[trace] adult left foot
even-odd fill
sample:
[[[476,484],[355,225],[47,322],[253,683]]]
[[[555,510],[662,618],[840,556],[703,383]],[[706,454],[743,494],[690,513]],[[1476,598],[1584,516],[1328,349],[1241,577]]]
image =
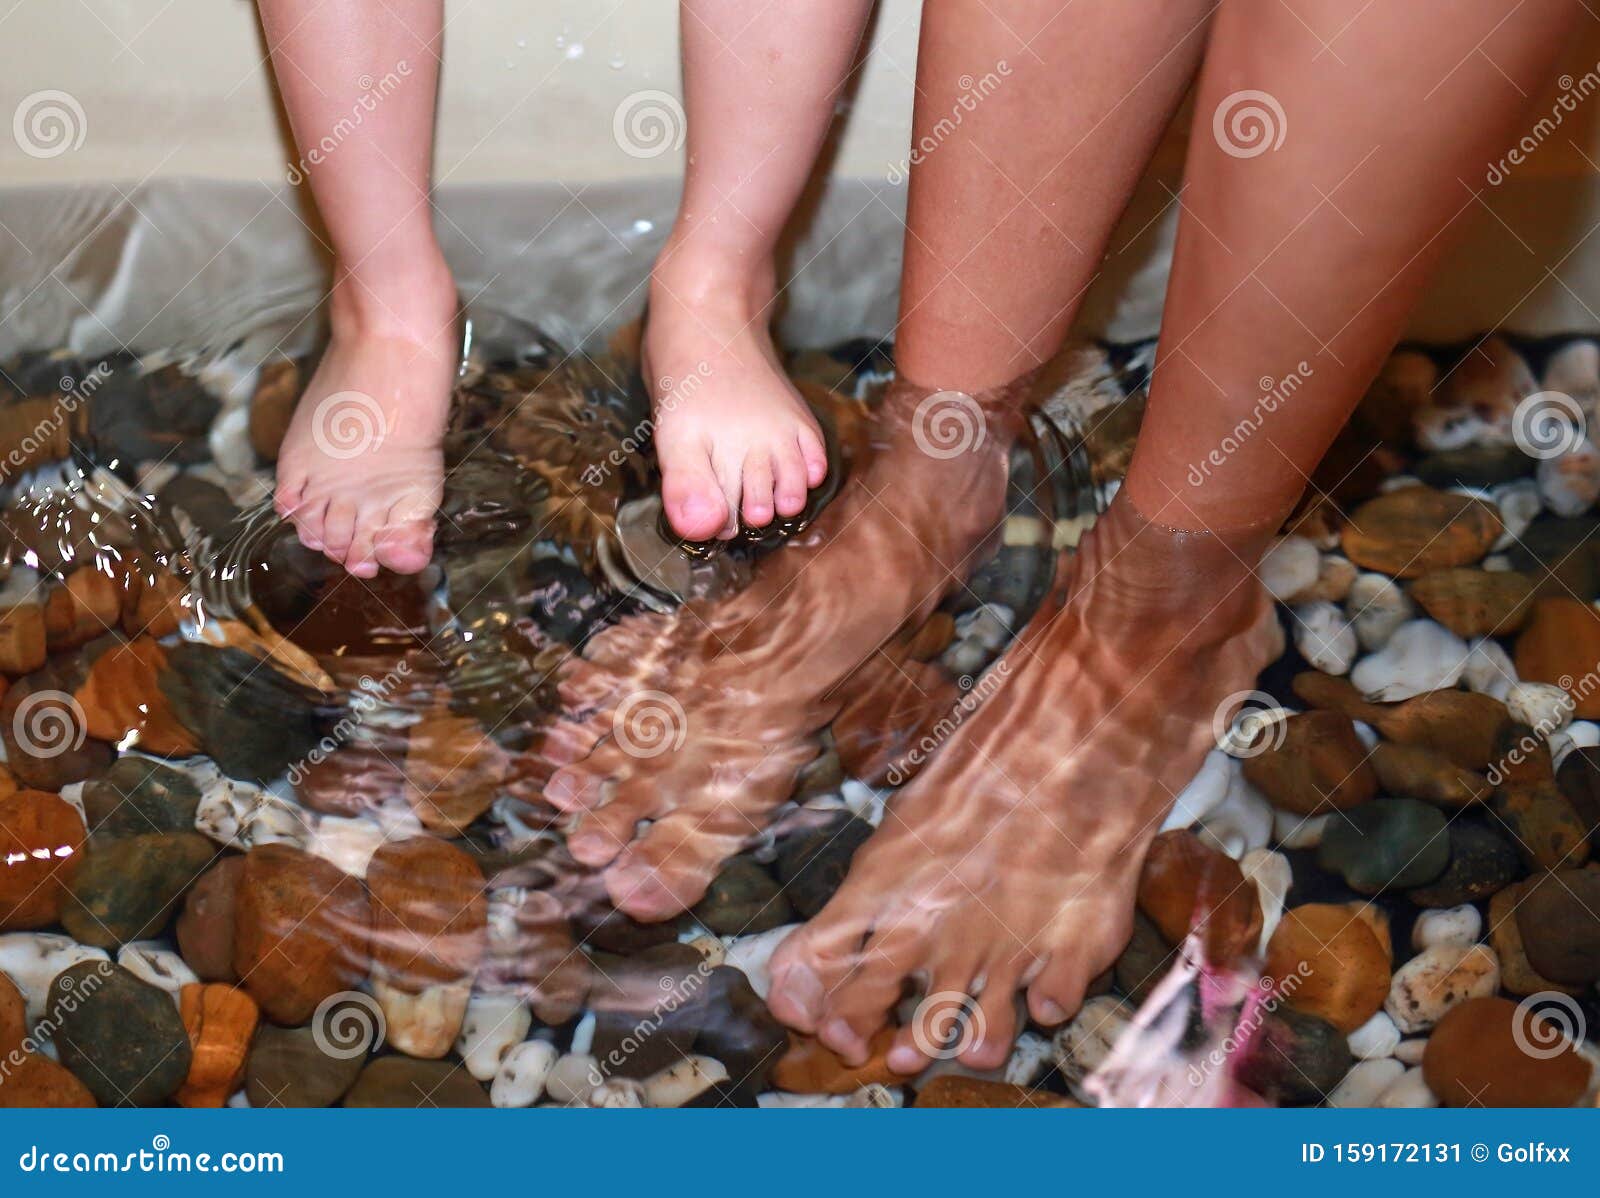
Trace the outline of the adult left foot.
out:
[[[1252,572],[1266,538],[1258,529],[1223,537],[1174,531],[1146,521],[1120,496],[1063,569],[1056,597],[971,693],[973,706],[928,767],[892,801],[882,825],[858,853],[843,886],[814,921],[785,941],[774,961],[770,1005],[779,1018],[857,1063],[911,984],[928,996],[894,1041],[887,1063],[898,1073],[914,1074],[945,1054],[952,1011],[966,1011],[958,1059],[976,1069],[1003,1064],[1016,1033],[1018,990],[1039,1023],[1058,1024],[1078,1009],[1087,984],[1114,961],[1130,935],[1135,891],[1145,853],[1172,803],[1214,741],[1213,718],[1222,700],[1252,685],[1278,636],[1268,600]]]

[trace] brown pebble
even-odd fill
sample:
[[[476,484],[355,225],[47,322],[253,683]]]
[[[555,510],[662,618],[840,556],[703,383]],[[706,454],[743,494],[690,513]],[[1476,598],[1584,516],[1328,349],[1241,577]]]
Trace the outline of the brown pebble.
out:
[[[854,1068],[815,1038],[791,1032],[789,1049],[773,1067],[769,1081],[774,1088],[795,1093],[849,1094],[868,1084],[893,1085],[905,1080],[888,1068],[887,1058],[897,1030],[890,1025],[879,1030],[868,1043],[868,1060]]]
[[[1389,955],[1366,922],[1346,907],[1327,904],[1308,904],[1286,911],[1269,942],[1264,974],[1272,979],[1289,1007],[1325,1020],[1346,1033],[1356,1030],[1381,1009],[1388,993],[1390,981]]]
[[[1595,672],[1600,669],[1600,614],[1590,605],[1571,598],[1541,598],[1535,602],[1532,617],[1517,639],[1513,656],[1518,678],[1524,681],[1550,683],[1565,688],[1575,701],[1574,718],[1589,719],[1600,717],[1600,686],[1595,683]]]
[[[1473,568],[1451,568],[1431,572],[1417,579],[1410,589],[1411,596],[1431,617],[1463,638],[1509,635],[1522,626],[1531,613],[1536,585],[1532,577],[1513,571],[1489,571]]]
[[[1591,1065],[1571,1047],[1544,1055],[1560,1043],[1552,1037],[1553,1023],[1502,997],[1479,997],[1460,1002],[1443,1016],[1427,1041],[1422,1067],[1429,1089],[1448,1107],[1569,1107],[1588,1089]],[[1524,1046],[1530,1044],[1537,1050],[1531,1053]]]
[[[1265,734],[1282,740],[1243,762],[1243,775],[1279,809],[1305,816],[1346,809],[1371,800],[1378,792],[1378,780],[1368,760],[1369,751],[1361,741],[1350,718],[1333,711],[1312,711],[1289,716],[1279,728]]]
[[[1229,964],[1254,951],[1261,935],[1262,913],[1255,885],[1247,881],[1235,861],[1203,843],[1187,830],[1171,830],[1155,837],[1143,866],[1137,893],[1138,908],[1153,922],[1170,944],[1180,944],[1193,928],[1203,927],[1207,957],[1216,964]]]
[[[1486,555],[1504,528],[1494,505],[1472,497],[1421,486],[1399,488],[1368,501],[1355,510],[1340,536],[1345,555],[1360,566],[1398,578],[1417,578],[1435,569],[1473,564]]]

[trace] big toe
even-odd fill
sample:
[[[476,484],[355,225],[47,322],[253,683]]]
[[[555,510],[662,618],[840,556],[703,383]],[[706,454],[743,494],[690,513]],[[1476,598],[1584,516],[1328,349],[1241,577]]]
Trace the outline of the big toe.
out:
[[[432,559],[434,526],[431,519],[412,519],[402,523],[386,525],[377,534],[374,540],[373,551],[376,563],[398,574],[415,574],[424,569]]]
[[[668,520],[679,535],[691,541],[707,540],[717,535],[728,521],[729,511],[723,490],[703,453],[663,451],[663,503]]]

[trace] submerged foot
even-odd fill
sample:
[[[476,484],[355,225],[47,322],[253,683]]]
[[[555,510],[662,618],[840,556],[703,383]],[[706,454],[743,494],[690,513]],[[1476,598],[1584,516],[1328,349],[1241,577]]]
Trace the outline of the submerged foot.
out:
[[[1144,521],[1124,498],[1117,500],[1064,569],[1057,606],[1043,610],[973,692],[975,704],[929,766],[893,800],[881,826],[854,858],[846,882],[819,916],[783,944],[773,963],[771,1005],[775,1015],[856,1062],[902,998],[919,988],[925,997],[890,1049],[889,1066],[908,1075],[949,1054],[976,1069],[1004,1063],[1018,1025],[1017,993],[1026,989],[1028,1009],[1041,1024],[1056,1024],[1075,1012],[1090,981],[1113,962],[1128,938],[1141,862],[1169,807],[1213,742],[1213,715],[1220,701],[1251,684],[1269,657],[1275,629],[1268,604],[1251,571],[1262,540],[1176,533]],[[951,1043],[954,1014],[965,1020]]]
[[[777,516],[792,517],[804,510],[809,489],[820,485],[827,473],[826,449],[814,415],[783,372],[767,328],[773,289],[769,278],[756,286],[737,278],[724,278],[682,252],[667,251],[654,276],[643,356],[655,414],[655,446],[662,470],[664,509],[675,530],[690,541],[734,536],[741,516],[748,526],[763,527]]]
[[[579,711],[549,739],[568,764],[553,777],[545,797],[577,818],[567,843],[575,859],[603,870],[616,907],[643,921],[669,918],[698,901],[724,861],[762,831],[769,813],[791,796],[799,770],[817,754],[817,734],[839,710],[842,683],[910,619],[917,623],[974,564],[974,551],[1001,515],[1015,401],[1010,394],[984,400],[991,432],[962,453],[931,456],[919,448],[912,421],[926,393],[899,385],[885,400],[874,435],[880,443],[868,468],[851,481],[810,530],[764,560],[750,586],[718,603],[691,605],[672,618],[627,622],[601,636],[566,692]]]
[[[416,573],[431,559],[434,520],[443,487],[442,441],[459,360],[455,294],[446,274],[439,282],[409,290],[389,304],[369,296],[351,297],[349,282],[335,289],[331,341],[295,412],[279,454],[275,508],[294,525],[303,544],[361,577],[373,577],[381,566],[400,573]]]

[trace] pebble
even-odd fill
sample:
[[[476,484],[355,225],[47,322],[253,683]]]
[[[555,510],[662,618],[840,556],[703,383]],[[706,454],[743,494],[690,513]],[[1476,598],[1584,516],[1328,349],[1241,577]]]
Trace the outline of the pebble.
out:
[[[1519,852],[1495,822],[1459,815],[1450,820],[1448,830],[1450,862],[1445,871],[1428,884],[1411,889],[1407,895],[1411,902],[1422,908],[1448,908],[1485,899],[1511,883],[1524,872]]]
[[[109,839],[145,834],[193,831],[200,797],[199,790],[189,775],[147,757],[129,755],[119,758],[105,774],[87,781],[80,787],[85,816],[91,835]]]
[[[1491,497],[1499,512],[1505,529],[1493,547],[1496,552],[1503,552],[1521,540],[1523,535],[1542,510],[1543,504],[1537,483],[1533,480],[1519,479],[1492,487]]]
[[[1442,946],[1470,946],[1478,941],[1483,925],[1482,916],[1476,907],[1468,903],[1448,908],[1423,910],[1412,926],[1412,945],[1419,950]]]
[[[1422,1066],[1428,1087],[1448,1107],[1570,1107],[1588,1089],[1592,1071],[1590,1064],[1571,1048],[1548,1056],[1543,1034],[1531,1034],[1529,1014],[1507,998],[1477,997],[1456,1005],[1440,1022],[1428,1040]],[[1530,1040],[1541,1048],[1538,1055],[1530,1054],[1524,1047]]]
[[[694,917],[713,932],[724,935],[735,935],[765,931],[794,921],[795,912],[779,883],[766,868],[746,855],[729,860],[711,883],[704,898],[692,908]]]
[[[887,1058],[898,1029],[887,1025],[873,1035],[868,1044],[868,1057],[861,1065],[851,1066],[815,1038],[791,1032],[789,1048],[773,1067],[769,1081],[775,1089],[796,1093],[847,1094],[870,1084],[888,1085],[899,1080],[899,1075],[888,1067]]]
[[[1516,920],[1526,958],[1537,972],[1561,984],[1586,987],[1600,980],[1600,873],[1588,870],[1567,869],[1541,877],[1529,885],[1516,909]]]
[[[81,943],[107,948],[163,934],[185,889],[203,872],[216,853],[208,839],[193,832],[133,836],[109,841],[93,841],[68,885],[60,919],[65,930]]]
[[[318,859],[288,846],[268,845],[254,849],[245,857],[235,901],[235,970],[267,1016],[280,1024],[297,1025],[307,1022],[323,999],[358,987],[368,973],[372,909],[361,883]]]
[[[1571,341],[1554,352],[1546,363],[1541,382],[1542,389],[1558,391],[1577,401],[1586,413],[1592,415],[1595,403],[1600,397],[1600,346],[1592,340],[1579,338]]]
[[[552,1067],[545,1078],[545,1090],[550,1100],[559,1103],[581,1105],[593,1090],[597,1079],[601,1077],[596,1058],[590,1054],[574,1052],[561,1056]]]
[[[552,1026],[567,1022],[581,1010],[593,976],[588,957],[579,950],[561,900],[547,891],[504,886],[489,895],[487,955],[478,977],[479,988],[512,991],[528,1002],[537,1020]],[[592,932],[584,941],[594,948],[602,947]],[[670,934],[670,923],[656,926]]]
[[[84,820],[72,806],[53,794],[31,790],[19,790],[0,800],[0,884],[0,931],[41,928],[58,922],[72,878],[81,865],[85,842]]]
[[[166,650],[167,666],[160,676],[160,688],[178,722],[190,731],[225,776],[265,786],[285,773],[291,764],[309,757],[322,739],[315,704],[317,696],[277,667],[242,649],[182,641]],[[215,702],[218,694],[230,696],[226,705]]]
[[[1263,953],[1282,916],[1287,896],[1293,884],[1292,868],[1284,854],[1256,846],[1239,858],[1242,874],[1255,885],[1262,912],[1262,928],[1256,951]]]
[[[1370,927],[1343,907],[1327,904],[1306,904],[1287,910],[1267,947],[1264,975],[1273,979],[1286,1004],[1296,1010],[1320,1018],[1347,1035],[1362,1026],[1382,1008],[1389,989],[1389,954]]]
[[[1536,879],[1528,879],[1506,887],[1491,898],[1488,912],[1489,940],[1501,962],[1502,988],[1512,995],[1526,996],[1552,991],[1581,995],[1583,987],[1554,982],[1537,972],[1527,958],[1516,914],[1525,893],[1536,883]]]
[[[1424,1031],[1438,1023],[1451,1008],[1468,999],[1489,996],[1497,992],[1500,981],[1499,960],[1493,949],[1486,945],[1440,945],[1424,949],[1394,973],[1385,1008],[1403,1034],[1411,1034]]]
[[[166,650],[152,637],[144,637],[109,648],[96,658],[76,696],[89,735],[125,748],[136,746],[147,753],[180,758],[192,756],[199,751],[195,736],[176,717],[159,683],[168,666]]]
[[[1240,768],[1236,759],[1218,748],[1208,751],[1195,775],[1175,799],[1173,806],[1160,830],[1165,831],[1192,827],[1226,800],[1234,775]]]
[[[1471,691],[1503,701],[1518,680],[1516,669],[1509,654],[1497,641],[1487,638],[1479,638],[1470,643],[1461,679]]]
[[[490,1093],[491,1103],[496,1108],[524,1108],[532,1106],[543,1095],[546,1082],[560,1055],[554,1045],[546,1041],[532,1040],[513,1046],[504,1056],[492,1082]]]
[[[1351,683],[1368,699],[1383,702],[1396,702],[1428,692],[1453,687],[1461,678],[1469,651],[1467,643],[1435,621],[1418,619],[1407,622],[1395,630],[1382,649],[1358,661],[1350,672]]]
[[[1428,1086],[1423,1069],[1418,1064],[1408,1068],[1381,1093],[1372,1105],[1386,1109],[1420,1109],[1437,1107],[1440,1103]]]
[[[282,1028],[266,1025],[258,1030],[248,1055],[245,1078],[245,1092],[253,1108],[324,1108],[332,1106],[350,1089],[366,1062],[366,1050],[350,1052],[338,1044],[332,1046],[339,1055],[324,1048],[325,1035],[321,1028]]]
[[[1313,816],[1303,816],[1297,813],[1278,810],[1274,814],[1274,838],[1283,848],[1296,849],[1314,848],[1319,845],[1329,822],[1333,818],[1332,814]]]
[[[457,836],[489,808],[512,767],[507,753],[487,735],[477,720],[440,710],[425,715],[410,730],[404,766],[406,780],[405,795],[426,829],[443,836]]]
[[[1397,629],[1415,617],[1416,608],[1407,594],[1392,578],[1380,573],[1362,573],[1353,581],[1345,600],[1345,612],[1355,631],[1360,646],[1370,652],[1381,649]]]
[[[1331,1108],[1356,1109],[1376,1106],[1381,1095],[1405,1074],[1405,1065],[1391,1059],[1359,1060],[1327,1097],[1327,1106]]]
[[[0,972],[13,982],[25,1000],[29,1024],[36,1024],[45,1017],[52,979],[67,969],[80,963],[109,962],[110,958],[104,950],[84,947],[66,936],[50,933],[25,932],[0,935]]]
[[[490,1106],[488,1094],[458,1065],[440,1061],[416,1060],[399,1056],[377,1058],[367,1064],[343,1099],[342,1105],[347,1108],[486,1108]]]
[[[19,1062],[11,1065],[0,1089],[0,1109],[84,1109],[98,1106],[93,1093],[68,1070],[39,1052],[21,1055]]]
[[[700,1055],[690,1055],[642,1081],[644,1104],[652,1108],[673,1109],[682,1107],[714,1087],[728,1081],[729,1075],[722,1063],[712,1058]]]
[[[235,898],[244,867],[244,857],[225,856],[204,873],[188,891],[175,928],[175,935],[182,956],[194,970],[199,980],[230,983],[239,980],[234,968]]]
[[[1257,569],[1257,575],[1265,589],[1275,600],[1286,602],[1315,586],[1318,580],[1321,564],[1321,554],[1310,540],[1302,536],[1291,535],[1279,538],[1270,545],[1263,555]]]
[[[1313,711],[1292,715],[1266,734],[1277,741],[1243,762],[1243,776],[1277,808],[1305,816],[1354,807],[1370,801],[1377,794],[1377,779],[1368,760],[1369,751],[1358,736],[1351,719],[1334,711]]]
[[[1508,711],[1514,720],[1528,726],[1547,738],[1550,734],[1564,727],[1571,720],[1572,706],[1570,698],[1562,688],[1547,683],[1531,682],[1519,682],[1510,686],[1504,698]]]
[[[1550,869],[1580,865],[1589,857],[1588,828],[1556,784],[1549,746],[1527,728],[1511,724],[1500,737],[1498,767],[1501,775],[1489,805],[1504,827],[1530,869]]]
[[[1393,1019],[1384,1011],[1380,1011],[1348,1035],[1349,1048],[1355,1057],[1362,1060],[1373,1060],[1391,1057],[1400,1043],[1401,1034]]]
[[[73,1002],[60,1001],[56,1017],[60,1023],[52,1039],[64,1066],[83,1082],[101,1106],[156,1106],[172,1098],[183,1084],[191,1067],[192,1051],[185,1026],[167,992],[143,982],[126,970],[106,962],[86,961],[66,969],[50,983],[50,1002],[70,996]]]
[[[1289,1006],[1280,1006],[1265,1017],[1258,1032],[1240,1057],[1235,1075],[1237,1081],[1269,1102],[1289,1106],[1320,1105],[1348,1073],[1353,1062],[1344,1032],[1322,1019]]]
[[[45,612],[43,605],[35,600],[0,608],[0,672],[15,678],[28,674],[42,667],[47,659],[47,642]]]
[[[1194,831],[1202,842],[1235,859],[1266,846],[1271,837],[1274,812],[1265,797],[1248,782],[1240,771],[1230,771],[1230,784],[1223,802],[1201,819]]]
[[[189,1071],[175,1098],[180,1106],[195,1108],[222,1108],[243,1080],[250,1048],[259,1018],[259,1007],[244,991],[221,984],[194,984],[183,987],[180,998],[180,1014],[190,1041],[192,1055]]]
[[[470,1074],[479,1081],[490,1081],[498,1075],[506,1055],[517,1045],[523,1042],[532,1024],[532,1014],[525,1003],[510,995],[478,992],[471,995],[455,1048]]]
[[[1191,833],[1176,830],[1157,835],[1145,860],[1138,887],[1137,906],[1155,924],[1169,943],[1180,944],[1194,927],[1204,927],[1206,952],[1212,963],[1227,963],[1254,950],[1260,935],[1262,915],[1260,902],[1235,861],[1206,845]]]
[[[1595,745],[1576,743],[1559,763],[1556,773],[1557,785],[1585,825],[1593,829],[1600,825],[1600,751]],[[1581,727],[1574,724],[1569,731]],[[1582,739],[1589,739],[1586,730]],[[1584,728],[1592,726],[1585,723]]]
[[[117,963],[144,982],[164,990],[172,997],[175,1004],[181,1004],[181,993],[184,988],[201,980],[180,955],[166,948],[162,941],[125,944],[117,954]]]
[[[1417,799],[1453,808],[1458,808],[1485,801],[1492,795],[1493,788],[1484,774],[1455,765],[1447,756],[1425,746],[1382,742],[1375,747],[1370,758],[1382,793],[1394,796]]]
[[[1565,453],[1538,461],[1536,479],[1540,495],[1546,507],[1558,517],[1574,517],[1586,514],[1600,496],[1600,449],[1586,438]]]
[[[1600,614],[1590,604],[1567,598],[1541,598],[1535,602],[1532,618],[1517,639],[1514,655],[1516,673],[1519,679],[1561,685],[1574,701],[1573,714],[1578,719],[1600,718],[1600,685],[1594,685],[1593,673],[1600,658]]]
[[[779,841],[774,870],[788,905],[803,920],[817,915],[842,884],[855,853],[872,833],[873,825],[862,819],[842,813],[818,827],[795,832]],[[775,925],[763,919],[761,927],[745,927],[738,930],[740,934],[770,930]]]
[[[754,992],[764,1000],[768,997],[771,982],[770,961],[778,946],[802,925],[795,923],[752,935],[734,937],[727,945],[725,964],[738,969],[745,974]]]
[[[1356,509],[1340,536],[1344,555],[1359,566],[1397,578],[1416,578],[1436,568],[1473,564],[1484,556],[1503,530],[1498,512],[1492,505],[1476,499],[1419,486],[1390,492],[1368,501]]]
[[[1341,875],[1352,889],[1371,896],[1387,889],[1424,885],[1442,874],[1449,862],[1449,842],[1445,819],[1435,807],[1410,799],[1379,799],[1348,812],[1329,826],[1318,849],[1318,865]]]
[[[1531,613],[1536,583],[1531,576],[1513,571],[1491,572],[1473,568],[1450,568],[1431,572],[1417,579],[1411,586],[1410,595],[1429,616],[1462,638],[1509,635],[1521,627]]]
[[[1005,1082],[953,1075],[942,1075],[919,1085],[913,1107],[927,1109],[1035,1109],[1058,1108],[1075,1105],[1064,1097],[1049,1091]]]
[[[1104,995],[1087,1000],[1075,1017],[1055,1032],[1052,1041],[1052,1052],[1057,1068],[1065,1079],[1075,1087],[1104,1063],[1122,1035],[1131,1025],[1133,1012],[1115,997]]]
[[[1299,604],[1291,609],[1295,621],[1294,639],[1297,649],[1313,667],[1331,675],[1343,675],[1350,670],[1358,651],[1357,635],[1354,626],[1334,602],[1325,600]]]
[[[253,395],[248,406],[249,418],[249,437],[251,448],[265,461],[275,461],[302,389],[300,367],[294,360],[278,359],[263,366]]]

